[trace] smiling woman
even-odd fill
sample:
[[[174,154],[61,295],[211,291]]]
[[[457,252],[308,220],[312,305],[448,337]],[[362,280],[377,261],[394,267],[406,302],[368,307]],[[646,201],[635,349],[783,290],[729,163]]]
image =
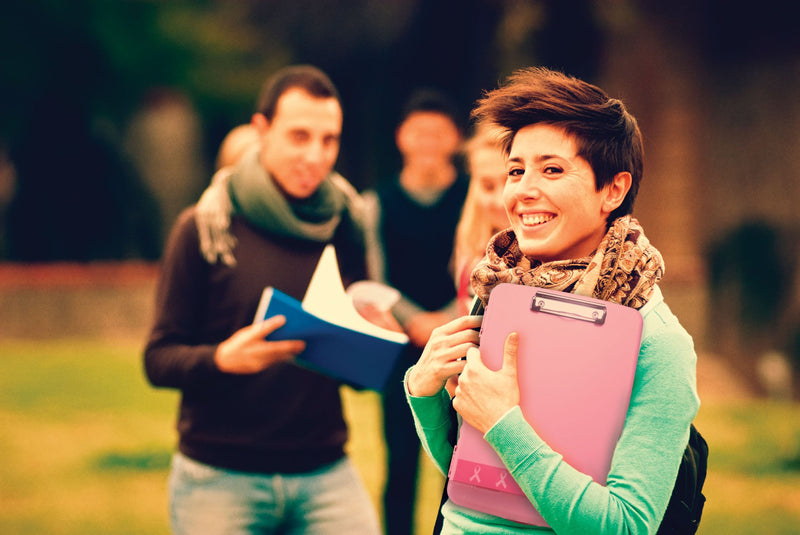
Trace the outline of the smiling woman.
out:
[[[576,293],[638,309],[645,322],[625,426],[614,450],[612,466],[605,481],[597,481],[566,463],[559,452],[546,442],[522,412],[517,374],[517,333],[508,334],[503,368],[493,371],[474,358],[462,358],[479,343],[479,317],[462,317],[435,330],[416,365],[407,372],[405,386],[420,438],[435,464],[446,474],[454,451],[449,436],[456,419],[450,417],[451,400],[444,386],[452,376],[460,375],[451,406],[465,422],[481,432],[533,506],[555,533],[657,533],[667,508],[689,434],[690,425],[699,407],[695,381],[696,357],[691,339],[665,303],[657,284],[664,272],[661,255],[645,236],[642,227],[630,215],[642,173],[642,140],[636,121],[621,103],[590,84],[547,69],[528,69],[515,73],[504,86],[486,94],[472,114],[479,122],[500,130],[509,172],[502,197],[512,227],[493,236],[487,247],[485,259],[472,271],[472,286],[484,307],[493,289],[503,282]],[[446,500],[442,506],[442,533],[524,533],[540,529]]]

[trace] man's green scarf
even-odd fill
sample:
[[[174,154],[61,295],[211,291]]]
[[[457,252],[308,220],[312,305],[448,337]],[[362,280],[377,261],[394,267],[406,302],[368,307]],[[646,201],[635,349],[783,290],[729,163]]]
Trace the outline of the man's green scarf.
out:
[[[288,199],[259,161],[259,151],[254,149],[246,154],[236,167],[220,169],[197,203],[196,218],[202,253],[209,263],[215,263],[218,259],[228,265],[235,265],[233,253],[235,239],[230,233],[230,217],[238,214],[259,230],[272,235],[325,243],[331,240],[346,210],[350,210],[352,216],[359,197],[354,188],[338,173],[332,172],[311,196],[305,199]]]

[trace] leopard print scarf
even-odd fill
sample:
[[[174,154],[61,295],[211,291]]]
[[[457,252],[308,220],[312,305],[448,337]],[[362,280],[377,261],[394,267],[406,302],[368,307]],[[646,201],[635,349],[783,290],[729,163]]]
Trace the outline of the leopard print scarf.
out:
[[[485,306],[492,288],[501,283],[512,283],[564,291],[612,302],[639,309],[647,302],[664,272],[663,260],[658,250],[650,244],[637,220],[628,215],[616,219],[593,254],[583,258],[542,263],[528,258],[521,252],[514,232],[510,229],[498,233],[489,242],[485,257],[472,272],[471,285]]]

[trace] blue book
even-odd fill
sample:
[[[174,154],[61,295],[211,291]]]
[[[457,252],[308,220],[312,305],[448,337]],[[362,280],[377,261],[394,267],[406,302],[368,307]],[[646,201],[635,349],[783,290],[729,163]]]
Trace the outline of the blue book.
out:
[[[322,256],[302,302],[271,286],[263,291],[254,322],[259,322],[276,315],[286,316],[286,324],[267,336],[268,340],[300,339],[306,342],[306,348],[296,359],[296,363],[337,379],[350,386],[381,391],[383,389],[408,338],[405,334],[386,329],[369,322],[358,313],[350,297],[343,288],[333,247],[328,245]]]

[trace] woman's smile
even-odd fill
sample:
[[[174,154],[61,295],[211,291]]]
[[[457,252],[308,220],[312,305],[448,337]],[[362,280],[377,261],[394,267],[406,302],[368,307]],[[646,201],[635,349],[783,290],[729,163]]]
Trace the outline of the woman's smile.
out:
[[[557,217],[551,213],[524,213],[519,216],[524,227],[537,227],[544,224],[554,220]]]

